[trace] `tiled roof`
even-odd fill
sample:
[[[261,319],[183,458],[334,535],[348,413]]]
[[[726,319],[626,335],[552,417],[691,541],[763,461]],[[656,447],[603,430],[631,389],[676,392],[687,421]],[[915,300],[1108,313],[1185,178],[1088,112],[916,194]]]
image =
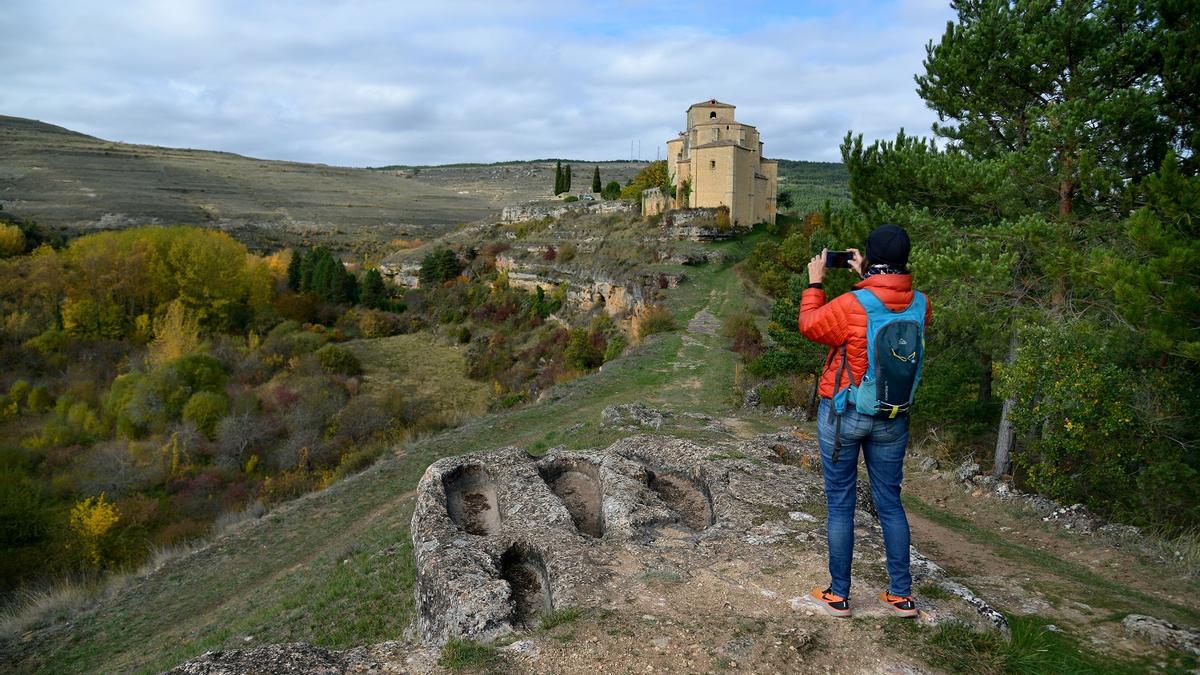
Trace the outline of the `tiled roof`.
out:
[[[713,107],[734,108],[735,106],[712,99],[700,102],[690,105],[689,109],[696,107]]]

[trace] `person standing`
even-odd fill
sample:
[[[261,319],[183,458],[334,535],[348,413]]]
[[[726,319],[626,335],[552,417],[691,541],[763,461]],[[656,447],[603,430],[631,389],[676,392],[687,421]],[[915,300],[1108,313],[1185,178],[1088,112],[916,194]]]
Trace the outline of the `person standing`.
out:
[[[826,272],[827,249],[808,262],[809,285],[803,293],[798,319],[800,332],[809,340],[829,346],[829,354],[819,381],[818,434],[828,511],[828,536],[830,585],[823,590],[814,587],[811,596],[833,616],[850,617],[850,592],[859,451],[864,458],[875,508],[882,528],[890,583],[879,599],[898,616],[913,617],[918,613],[912,596],[909,549],[910,529],[900,497],[904,458],[909,438],[908,410],[919,379],[924,349],[924,332],[933,311],[925,295],[913,289],[908,263],[911,245],[907,231],[888,223],[875,229],[866,240],[866,256],[851,248],[850,269],[863,277],[850,291],[827,302],[823,284]]]

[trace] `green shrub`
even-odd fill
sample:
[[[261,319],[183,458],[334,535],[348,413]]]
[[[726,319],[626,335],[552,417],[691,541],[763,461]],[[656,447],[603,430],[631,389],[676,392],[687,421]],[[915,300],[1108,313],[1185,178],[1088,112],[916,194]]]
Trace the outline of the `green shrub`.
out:
[[[43,412],[49,409],[53,402],[53,398],[46,386],[38,385],[32,388],[29,393],[26,402],[27,408],[32,412]]]
[[[627,346],[627,341],[623,336],[619,334],[609,338],[603,359],[606,363],[619,357],[623,354]]]
[[[38,542],[46,537],[50,530],[51,523],[46,509],[47,503],[41,487],[35,482],[26,476],[13,470],[0,471],[0,546],[6,549]]]
[[[361,337],[370,339],[395,335],[403,332],[403,322],[399,316],[391,312],[374,309],[367,309],[358,311],[357,323]]]
[[[778,381],[766,383],[759,390],[760,403],[767,408],[774,408],[780,406],[789,407],[796,407],[799,403],[795,387],[786,378]]]
[[[333,344],[328,344],[314,353],[324,372],[349,376],[356,376],[363,374],[363,367],[357,356],[347,349]]]
[[[191,392],[206,391],[216,392],[222,390],[225,384],[227,376],[221,363],[215,358],[206,354],[190,354],[174,361],[169,367],[174,369],[184,386]]]
[[[23,405],[31,389],[30,383],[26,380],[22,379],[18,379],[12,383],[9,390],[8,397],[10,402],[19,406]]]
[[[1176,441],[1193,433],[1189,421],[1200,402],[1195,386],[1186,375],[1143,366],[1129,352],[1138,347],[1126,336],[1081,319],[1053,325],[1029,327],[1022,332],[1015,362],[1000,369],[1000,392],[1015,398],[1011,420],[1018,430],[1030,430],[1012,458],[1031,487],[1060,501],[1081,502],[1103,514],[1139,524],[1167,524],[1186,529],[1200,523],[1200,496],[1193,487],[1200,476],[1197,458]]]
[[[498,399],[493,406],[497,409],[509,409],[529,399],[527,393],[523,391],[507,393]]]
[[[752,316],[744,312],[739,312],[727,318],[724,322],[722,328],[722,335],[732,342],[730,349],[740,354],[748,361],[758,358],[764,350],[762,335],[757,326]]]
[[[716,208],[716,225],[718,230],[722,231],[726,231],[732,227],[729,207],[722,205]]]
[[[190,397],[182,411],[183,420],[192,422],[198,430],[211,440],[214,436],[217,423],[229,412],[229,399],[221,393],[206,391],[200,391]]]
[[[643,337],[656,333],[674,331],[677,327],[673,314],[666,308],[660,305],[654,305],[647,308],[638,322],[638,334]]]
[[[341,456],[338,466],[334,471],[334,479],[337,480],[358,473],[372,465],[382,453],[385,446],[377,444],[371,444],[364,447],[357,448]]]
[[[603,353],[591,338],[588,332],[582,329],[573,329],[570,333],[568,344],[563,354],[564,361],[568,368],[581,371],[591,370],[603,363]]]

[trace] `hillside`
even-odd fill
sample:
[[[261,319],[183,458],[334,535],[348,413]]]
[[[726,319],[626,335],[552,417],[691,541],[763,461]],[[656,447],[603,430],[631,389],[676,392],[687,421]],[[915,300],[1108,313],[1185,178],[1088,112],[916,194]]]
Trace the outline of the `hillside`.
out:
[[[434,166],[391,166],[378,169],[352,168],[251,158],[224,152],[128,144],[104,140],[34,120],[0,115],[0,206],[8,214],[72,232],[119,228],[148,223],[200,225],[225,229],[256,251],[317,242],[341,251],[376,255],[387,252],[395,239],[432,239],[461,224],[483,218],[508,205],[547,197],[553,180],[554,160]],[[780,160],[780,189],[792,194],[796,211],[816,210],[828,198],[835,207],[848,199],[845,170],[842,164]],[[574,169],[573,192],[590,192],[592,168],[599,165],[603,182],[615,180],[624,185],[646,162],[569,162]]]
[[[381,246],[396,238],[427,238],[488,214],[495,206],[484,198],[419,181],[406,180],[390,172],[248,158],[230,153],[127,144],[107,141],[28,119],[0,116],[0,202],[7,213],[71,231],[118,228],[148,223],[205,225],[225,229],[257,251],[313,240],[348,251],[367,245]]]
[[[691,535],[664,530],[648,543],[629,543],[627,552],[597,559],[592,596],[554,610],[504,650],[460,644],[444,653],[405,637],[418,612],[413,594],[417,576],[409,530],[420,478],[432,460],[515,445],[533,456],[601,448],[648,430],[666,445],[686,442],[710,449],[700,462],[729,471],[729,484],[752,504],[768,499],[761,460],[745,444],[770,433],[778,446],[799,448],[796,466],[780,466],[780,474],[814,487],[818,477],[810,471],[813,425],[738,405],[729,394],[737,376],[737,357],[717,333],[720,321],[758,303],[729,262],[700,266],[667,295],[667,304],[687,328],[653,337],[596,373],[557,387],[537,403],[480,418],[459,428],[406,444],[363,473],[280,507],[259,520],[246,522],[194,551],[164,561],[78,612],[52,616],[0,647],[7,664],[22,672],[153,672],[220,649],[186,672],[215,672],[219,664],[262,670],[360,665],[404,671],[509,669],[539,672],[607,672],[639,662],[666,671],[841,669],[850,665],[865,672],[1001,671],[1016,657],[1035,673],[1101,663],[1079,648],[1102,649],[1114,670],[1147,668],[1178,657],[1125,635],[1120,618],[1133,611],[1195,624],[1194,578],[1085,532],[1065,530],[1018,503],[1007,503],[911,457],[914,545],[945,567],[948,581],[968,586],[1011,617],[1013,643],[948,624],[930,627],[937,616],[974,614],[935,583],[918,589],[930,601],[929,622],[904,625],[870,612],[868,590],[858,619],[838,623],[793,600],[823,577],[823,545],[818,524],[761,503],[749,530],[724,529],[699,543]],[[606,411],[630,403],[646,407],[646,422],[615,423]],[[761,236],[708,246],[731,261],[743,256]],[[879,580],[881,563],[872,557],[855,564],[861,578]],[[354,651],[342,655],[315,648],[268,646],[296,642]],[[993,520],[1006,513],[1007,531]],[[804,510],[820,514],[819,500]]]

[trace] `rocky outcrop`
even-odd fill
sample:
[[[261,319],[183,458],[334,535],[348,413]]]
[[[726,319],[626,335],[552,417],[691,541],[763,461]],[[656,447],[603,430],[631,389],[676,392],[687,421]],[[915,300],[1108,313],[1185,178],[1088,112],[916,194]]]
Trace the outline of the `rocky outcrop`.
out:
[[[583,213],[603,214],[636,212],[638,208],[637,204],[623,200],[582,200],[574,202],[565,202],[558,200],[551,201],[534,201],[504,207],[501,213],[501,221],[507,223],[535,220],[546,218],[558,218],[570,212]]]
[[[660,430],[664,421],[664,413],[648,407],[640,403],[631,404],[614,405],[604,408],[601,415],[602,425],[606,427],[634,431],[642,429]]]
[[[1145,615],[1131,614],[1122,619],[1122,625],[1126,633],[1132,637],[1142,639],[1153,644],[1188,652],[1194,656],[1200,657],[1200,631],[1189,628],[1180,627],[1166,621]]]
[[[670,238],[679,240],[702,241],[716,241],[728,239],[748,231],[751,228],[730,226],[719,227],[717,217],[717,208],[695,208],[693,209],[680,209],[669,211],[662,217],[661,223],[665,234]]]
[[[794,458],[815,454],[812,444],[785,433],[704,445],[673,437],[646,435],[628,437],[602,450],[580,451],[554,449],[536,458],[515,447],[446,458],[431,465],[420,482],[411,531],[417,562],[415,639],[430,647],[456,637],[490,641],[535,625],[542,614],[554,609],[596,605],[623,589],[640,570],[676,565],[685,572],[690,564],[702,567],[733,556],[764,566],[778,561],[777,546],[808,548],[816,558],[824,547],[823,519],[811,514],[824,506],[820,475]],[[866,512],[860,514],[856,555],[882,577],[882,543],[878,526]],[[1004,618],[933,565],[914,570],[919,578],[942,583],[992,623]],[[927,603],[926,614],[937,615]]]

